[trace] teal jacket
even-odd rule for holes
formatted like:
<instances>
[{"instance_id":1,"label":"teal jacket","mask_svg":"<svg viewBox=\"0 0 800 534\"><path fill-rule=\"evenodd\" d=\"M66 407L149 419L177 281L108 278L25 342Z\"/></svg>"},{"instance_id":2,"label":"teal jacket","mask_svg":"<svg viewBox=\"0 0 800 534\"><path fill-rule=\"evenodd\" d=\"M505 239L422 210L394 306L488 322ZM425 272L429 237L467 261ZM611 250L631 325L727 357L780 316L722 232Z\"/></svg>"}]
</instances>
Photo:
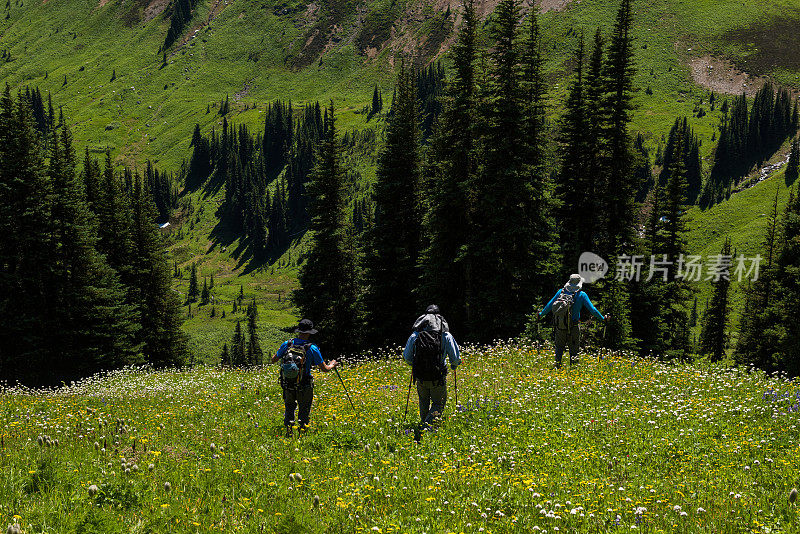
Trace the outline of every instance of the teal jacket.
<instances>
[{"instance_id":1,"label":"teal jacket","mask_svg":"<svg viewBox=\"0 0 800 534\"><path fill-rule=\"evenodd\" d=\"M580 318L580 312L584 307L588 309L592 315L602 321L606 318L594 307L594 306L586 293L581 290L578 294L574 301L571 312L571 317L573 322L578 322ZM539 317L542 318L550 312L553 304L565 289L560 289L547 304L539 314Z\"/></svg>"}]
</instances>

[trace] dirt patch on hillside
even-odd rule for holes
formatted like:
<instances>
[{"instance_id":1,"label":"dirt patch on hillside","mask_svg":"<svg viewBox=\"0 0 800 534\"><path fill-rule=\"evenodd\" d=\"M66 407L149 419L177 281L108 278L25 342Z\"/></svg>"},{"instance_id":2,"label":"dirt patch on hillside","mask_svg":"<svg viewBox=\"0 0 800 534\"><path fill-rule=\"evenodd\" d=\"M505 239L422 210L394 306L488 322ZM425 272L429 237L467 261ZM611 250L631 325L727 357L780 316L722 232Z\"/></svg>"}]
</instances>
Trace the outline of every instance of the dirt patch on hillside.
<instances>
[{"instance_id":1,"label":"dirt patch on hillside","mask_svg":"<svg viewBox=\"0 0 800 534\"><path fill-rule=\"evenodd\" d=\"M152 20L157 16L163 12L166 8L170 0L151 0L144 10L144 22L148 22ZM101 4L106 2L109 0L101 0Z\"/></svg>"},{"instance_id":2,"label":"dirt patch on hillside","mask_svg":"<svg viewBox=\"0 0 800 534\"><path fill-rule=\"evenodd\" d=\"M536 0L536 5L539 9L540 13L545 13L549 11L563 11L570 4L574 1L577 3L581 0ZM476 3L476 11L480 19L484 19L493 12L501 0L478 0ZM447 4L451 4L451 8L456 7L457 1L449 2L445 0L444 5L446 9ZM528 8L523 8L526 12Z\"/></svg>"},{"instance_id":3,"label":"dirt patch on hillside","mask_svg":"<svg viewBox=\"0 0 800 534\"><path fill-rule=\"evenodd\" d=\"M689 60L692 77L696 83L717 93L739 95L743 92L752 98L766 81L759 77L755 77L736 68L732 62L710 56L704 56L699 58L693 58Z\"/></svg>"},{"instance_id":4,"label":"dirt patch on hillside","mask_svg":"<svg viewBox=\"0 0 800 534\"><path fill-rule=\"evenodd\" d=\"M550 11L563 11L567 6L573 2L573 0L539 0L537 3L541 13L544 13ZM576 4L581 0L574 0Z\"/></svg>"}]
</instances>

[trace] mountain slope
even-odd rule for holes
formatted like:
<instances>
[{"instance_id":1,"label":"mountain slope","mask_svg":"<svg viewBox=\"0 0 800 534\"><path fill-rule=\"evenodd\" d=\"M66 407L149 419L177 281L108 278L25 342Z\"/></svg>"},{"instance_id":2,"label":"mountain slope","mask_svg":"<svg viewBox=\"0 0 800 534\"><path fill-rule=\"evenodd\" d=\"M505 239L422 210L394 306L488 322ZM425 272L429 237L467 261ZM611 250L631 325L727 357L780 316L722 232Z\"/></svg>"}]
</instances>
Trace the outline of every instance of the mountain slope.
<instances>
[{"instance_id":1,"label":"mountain slope","mask_svg":"<svg viewBox=\"0 0 800 534\"><path fill-rule=\"evenodd\" d=\"M170 7L162 0L30 0L11 3L6 21L0 16L0 50L9 51L11 60L0 64L0 78L15 87L31 84L51 92L73 125L79 150L86 145L96 151L110 147L119 161L135 164L152 157L173 170L183 157L195 121L207 129L217 118L205 108L231 95L237 122L258 122L258 111L243 108L277 98L298 100L335 99L347 126L360 126L355 114L368 102L374 82L388 90L399 55L415 53L422 64L446 51L459 18L457 3L444 0L343 0L319 2L266 0L200 0L180 42L168 51L166 67L159 52L169 23ZM640 94L636 126L649 137L665 134L675 115L689 115L705 90L691 83L690 58L709 55L725 56L758 74L774 74L782 81L799 84L797 60L791 50L799 37L780 29L800 18L800 12L789 0L700 2L661 1L636 3L637 87L654 91L652 95ZM608 28L617 2L606 0L561 1L544 0L543 42L552 82L551 96L559 96L581 30L589 37L598 26ZM782 53L772 54L767 62L764 57L770 30L780 31ZM487 17L497 2L486 0L479 4L479 12ZM702 135L709 134L714 122L711 117L697 126Z\"/></svg>"}]
</instances>

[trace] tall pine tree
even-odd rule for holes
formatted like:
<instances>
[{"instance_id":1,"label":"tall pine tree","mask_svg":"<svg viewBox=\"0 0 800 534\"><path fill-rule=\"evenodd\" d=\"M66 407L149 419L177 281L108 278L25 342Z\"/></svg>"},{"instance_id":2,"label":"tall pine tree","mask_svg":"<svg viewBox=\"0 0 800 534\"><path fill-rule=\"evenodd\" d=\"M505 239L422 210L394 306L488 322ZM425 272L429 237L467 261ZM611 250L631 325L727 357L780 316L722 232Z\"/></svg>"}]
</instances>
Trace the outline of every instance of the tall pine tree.
<instances>
[{"instance_id":1,"label":"tall pine tree","mask_svg":"<svg viewBox=\"0 0 800 534\"><path fill-rule=\"evenodd\" d=\"M415 76L412 69L402 66L398 78L392 112L388 119L385 144L379 156L375 183L373 187L374 215L373 223L366 233L364 268L364 291L360 308L363 314L363 330L372 345L399 344L408 331L408 323L419 311L413 290L418 285L418 266L421 226L421 211L419 206L420 148L419 106L416 94Z\"/></svg>"},{"instance_id":2,"label":"tall pine tree","mask_svg":"<svg viewBox=\"0 0 800 534\"><path fill-rule=\"evenodd\" d=\"M344 182L345 174L342 167L340 142L337 135L332 101L325 113L325 130L312 175L312 180L308 187L311 198L309 206L311 239L310 246L298 276L300 287L293 296L302 316L313 320L320 330L319 340L328 353L341 354L354 349L358 341L355 336L355 285L352 276L354 258L349 254L346 245Z\"/></svg>"}]
</instances>

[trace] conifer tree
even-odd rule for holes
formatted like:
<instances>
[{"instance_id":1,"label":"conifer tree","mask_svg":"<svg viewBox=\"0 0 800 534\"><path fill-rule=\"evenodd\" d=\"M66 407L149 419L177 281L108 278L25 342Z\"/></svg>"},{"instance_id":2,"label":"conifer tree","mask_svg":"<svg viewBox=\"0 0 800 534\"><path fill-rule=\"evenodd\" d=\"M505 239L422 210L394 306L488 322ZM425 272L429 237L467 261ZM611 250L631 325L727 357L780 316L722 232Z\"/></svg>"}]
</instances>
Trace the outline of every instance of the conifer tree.
<instances>
[{"instance_id":1,"label":"conifer tree","mask_svg":"<svg viewBox=\"0 0 800 534\"><path fill-rule=\"evenodd\" d=\"M422 187L424 196L421 207L425 210L423 241L426 245L421 256L422 272L417 299L427 304L436 303L445 314L455 330L466 327L469 311L464 298L471 293L471 275L464 252L470 232L472 212L470 205L472 198L466 191L476 169L475 143L476 135L476 106L475 83L476 35L478 21L473 0L464 0L462 22L453 51L453 71L448 84L442 112L435 124L424 172Z\"/></svg>"},{"instance_id":2,"label":"conifer tree","mask_svg":"<svg viewBox=\"0 0 800 534\"><path fill-rule=\"evenodd\" d=\"M374 89L370 114L371 116L379 113L382 109L382 99L380 90L376 84Z\"/></svg>"},{"instance_id":3,"label":"conifer tree","mask_svg":"<svg viewBox=\"0 0 800 534\"><path fill-rule=\"evenodd\" d=\"M184 363L188 352L187 338L181 329L182 321L179 314L180 304L177 294L173 291L166 248L162 237L153 223L157 216L156 208L151 196L146 191L140 175L135 174L132 192L132 217L134 285L138 299L138 308L141 312L141 329L139 339L143 345L142 351L148 363L156 367L179 365ZM196 265L192 264L196 290Z\"/></svg>"},{"instance_id":4,"label":"conifer tree","mask_svg":"<svg viewBox=\"0 0 800 534\"><path fill-rule=\"evenodd\" d=\"M634 222L633 202L637 184L633 183L631 169L632 158L630 150L629 125L631 117L633 89L632 80L635 69L633 63L633 38L631 34L632 18L630 0L621 0L603 69L605 85L604 104L607 122L602 133L607 140L607 161L608 176L604 207L608 236L607 251L613 256L623 253L626 242L628 247L633 242Z\"/></svg>"},{"instance_id":5,"label":"conifer tree","mask_svg":"<svg viewBox=\"0 0 800 534\"><path fill-rule=\"evenodd\" d=\"M201 292L200 303L202 305L207 305L210 301L210 294L207 281L205 277L204 276L204 281L203 288Z\"/></svg>"},{"instance_id":6,"label":"conifer tree","mask_svg":"<svg viewBox=\"0 0 800 534\"><path fill-rule=\"evenodd\" d=\"M518 260L514 277L519 281L521 294L542 296L550 290L560 267L557 230L554 223L557 206L554 196L554 187L545 158L547 141L545 119L546 97L537 9L534 7L528 15L521 55L521 83L523 138L521 147L523 155L523 178L520 184L523 193L519 197L519 220L523 225L528 237L518 236L520 244L526 242ZM520 302L522 309L527 305Z\"/></svg>"},{"instance_id":7,"label":"conifer tree","mask_svg":"<svg viewBox=\"0 0 800 534\"><path fill-rule=\"evenodd\" d=\"M777 189L770 213L762 246L764 262L760 269L758 279L749 281L745 294L745 303L741 318L737 343L734 352L734 359L737 363L772 370L776 365L772 356L776 349L775 339L765 336L765 330L769 327L770 305L776 290L776 261L780 248L780 216L778 208L779 191Z\"/></svg>"},{"instance_id":8,"label":"conifer tree","mask_svg":"<svg viewBox=\"0 0 800 534\"><path fill-rule=\"evenodd\" d=\"M563 271L568 271L576 264L581 253L592 249L591 232L594 197L591 193L596 176L590 175L589 132L590 126L587 116L584 71L584 42L582 34L576 54L576 65L565 107L565 112L562 118L560 134L558 140L562 152L561 166L557 179L557 194L561 204L558 215L564 260Z\"/></svg>"},{"instance_id":9,"label":"conifer tree","mask_svg":"<svg viewBox=\"0 0 800 534\"><path fill-rule=\"evenodd\" d=\"M245 338L242 332L241 325L241 321L237 320L235 329L231 344L231 365L236 366L242 366L246 364L245 342Z\"/></svg>"},{"instance_id":10,"label":"conifer tree","mask_svg":"<svg viewBox=\"0 0 800 534\"><path fill-rule=\"evenodd\" d=\"M469 328L474 338L483 341L512 337L522 331L525 318L530 311L530 299L536 292L531 277L543 263L543 258L533 256L534 247L543 249L545 240L534 226L538 217L552 217L544 203L545 181L534 171L536 162L530 158L538 139L527 139L526 134L539 120L541 101L531 98L537 84L534 73L536 59L522 60L533 56L538 48L535 44L531 47L535 52L527 52L517 45L519 7L516 0L503 0L496 9L497 23L492 32L494 46L490 54L488 81L482 94L483 104L480 109L482 134L478 145L480 164L468 188L475 197L473 224L466 251L472 278L472 287L466 301L472 315ZM538 202L542 203L542 212L537 212Z\"/></svg>"},{"instance_id":11,"label":"conifer tree","mask_svg":"<svg viewBox=\"0 0 800 534\"><path fill-rule=\"evenodd\" d=\"M413 71L402 65L396 86L397 96L393 104L393 112L388 119L385 144L380 154L373 188L374 220L365 237L364 280L365 287L360 308L363 312L364 332L371 344L380 345L399 342L407 331L407 322L418 310L415 297L410 289L416 287L418 279L417 265L419 253L421 225L421 213L418 196L420 167L420 134L418 108Z\"/></svg>"},{"instance_id":12,"label":"conifer tree","mask_svg":"<svg viewBox=\"0 0 800 534\"><path fill-rule=\"evenodd\" d=\"M331 354L342 354L352 349L356 344L354 337L355 288L351 276L353 259L345 250L344 206L344 173L341 160L341 150L331 103L325 114L325 128L324 137L320 146L309 189L311 200L309 205L311 241L310 248L299 274L300 287L293 296L302 315L319 325L321 342Z\"/></svg>"},{"instance_id":13,"label":"conifer tree","mask_svg":"<svg viewBox=\"0 0 800 534\"><path fill-rule=\"evenodd\" d=\"M800 142L796 137L792 142L791 149L785 172L785 179L787 183L792 183L797 180L800 168Z\"/></svg>"},{"instance_id":14,"label":"conifer tree","mask_svg":"<svg viewBox=\"0 0 800 534\"><path fill-rule=\"evenodd\" d=\"M191 267L189 283L187 294L187 303L197 302L198 297L199 293L199 289L198 285L196 264L193 263Z\"/></svg>"},{"instance_id":15,"label":"conifer tree","mask_svg":"<svg viewBox=\"0 0 800 534\"><path fill-rule=\"evenodd\" d=\"M722 275L718 280L712 282L713 290L709 306L703 318L700 340L700 353L711 356L712 361L719 361L724 357L727 346L728 336L730 278ZM731 256L731 241L727 237L719 254L723 256Z\"/></svg>"},{"instance_id":16,"label":"conifer tree","mask_svg":"<svg viewBox=\"0 0 800 534\"><path fill-rule=\"evenodd\" d=\"M132 363L140 363L137 358L138 346L134 345L134 337L139 329L135 307L125 303L125 291L114 272L103 260L94 246L96 237L91 215L86 205L82 185L75 172L76 161L69 130L62 124L60 136L55 128L52 133L48 171L52 186L51 237L56 247L50 255L49 268L55 279L48 297L54 328L46 331L48 341L53 345L51 354L60 356L53 359L48 367L51 376L50 383L86 375L103 368L113 368Z\"/></svg>"},{"instance_id":17,"label":"conifer tree","mask_svg":"<svg viewBox=\"0 0 800 534\"><path fill-rule=\"evenodd\" d=\"M254 298L252 303L248 305L247 310L249 340L247 344L247 361L248 365L261 365L263 360L263 352L261 348L257 331L257 325L256 321L257 317L257 306Z\"/></svg>"}]
</instances>

